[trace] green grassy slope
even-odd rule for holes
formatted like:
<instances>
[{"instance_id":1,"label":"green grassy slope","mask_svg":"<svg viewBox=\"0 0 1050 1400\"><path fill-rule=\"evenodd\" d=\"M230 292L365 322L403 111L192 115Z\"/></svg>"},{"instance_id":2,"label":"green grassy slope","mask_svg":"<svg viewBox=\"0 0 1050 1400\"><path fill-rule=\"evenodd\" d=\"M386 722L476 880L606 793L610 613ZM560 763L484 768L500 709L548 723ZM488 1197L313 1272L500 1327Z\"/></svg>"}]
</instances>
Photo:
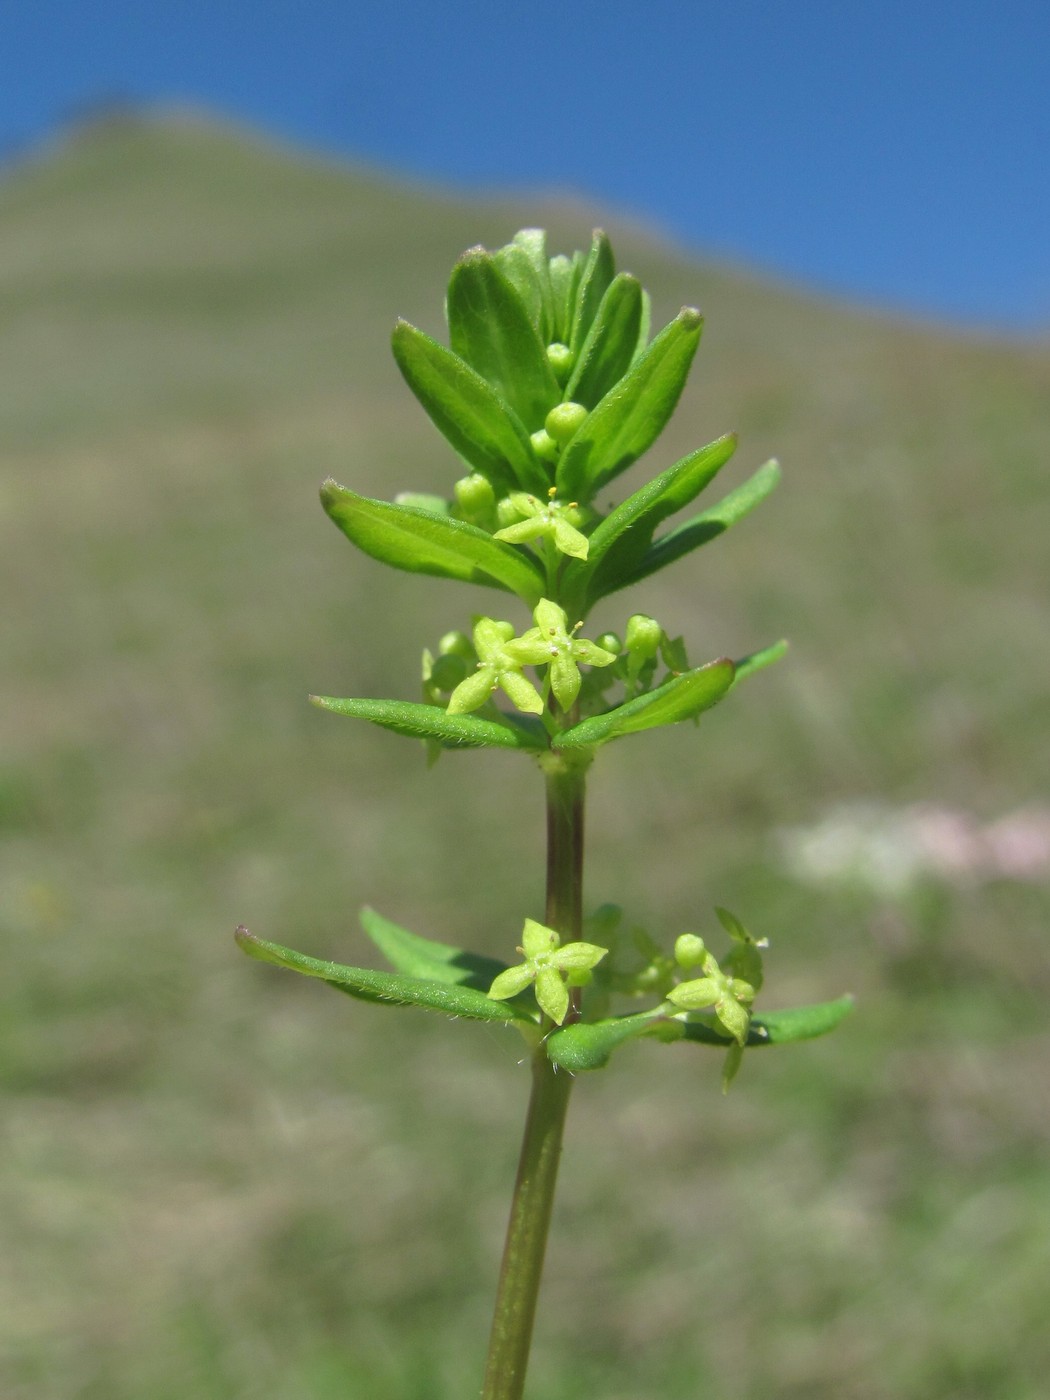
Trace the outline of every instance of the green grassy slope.
<instances>
[{"instance_id":1,"label":"green grassy slope","mask_svg":"<svg viewBox=\"0 0 1050 1400\"><path fill-rule=\"evenodd\" d=\"M465 619L460 589L387 573L353 551L321 515L314 488L328 473L371 494L447 488L456 466L401 383L386 342L398 314L439 333L443 281L461 249L542 222L565 250L589 238L591 209L457 200L306 160L205 124L169 121L90 130L0 181L0 676L0 931L8 957L0 989L4 1170L0 1174L0 1393L15 1400L452 1398L476 1388L525 1087L512 1034L360 1006L239 957L228 935L236 923L326 957L366 958L354 911L364 901L416 929L499 951L541 903L540 792L529 766L499 754L449 756L429 775L411 744L310 708L305 693L415 696L419 650ZM846 800L948 801L986 820L1047 796L1050 650L1046 647L1050 353L904 325L698 265L609 219L620 261L652 287L663 319L690 301L709 318L694 377L656 465L731 427L743 438L728 484L775 452L786 482L759 514L662 580L609 603L600 626L645 607L704 657L791 636L792 654L691 730L612 749L594 779L589 902L614 899L660 936L711 926L710 905L725 902L773 940L767 1004L858 992L859 1013L833 1041L751 1058L728 1101L704 1052L641 1046L578 1087L534 1368L536 1400L830 1399L1033 1400L1045 1392L1049 1194L1046 884L924 884L901 898L797 884L779 861L772 833Z\"/></svg>"}]
</instances>

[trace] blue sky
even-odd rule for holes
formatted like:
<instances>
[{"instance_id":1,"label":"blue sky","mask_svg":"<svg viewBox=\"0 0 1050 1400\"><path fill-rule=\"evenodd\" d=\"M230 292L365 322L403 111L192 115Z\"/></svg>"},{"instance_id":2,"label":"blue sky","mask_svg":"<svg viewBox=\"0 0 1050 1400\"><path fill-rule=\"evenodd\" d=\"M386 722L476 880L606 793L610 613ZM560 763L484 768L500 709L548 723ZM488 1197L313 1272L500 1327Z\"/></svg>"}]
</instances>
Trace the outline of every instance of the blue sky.
<instances>
[{"instance_id":1,"label":"blue sky","mask_svg":"<svg viewBox=\"0 0 1050 1400\"><path fill-rule=\"evenodd\" d=\"M0 87L0 151L29 147L67 113L103 97L202 104L308 146L465 189L573 189L652 222L692 249L865 302L963 324L1050 335L1050 7L1037 0L825 2L565 0L562 5L406 0L400 3L264 0L93 0L11 0L3 6L4 83Z\"/></svg>"}]
</instances>

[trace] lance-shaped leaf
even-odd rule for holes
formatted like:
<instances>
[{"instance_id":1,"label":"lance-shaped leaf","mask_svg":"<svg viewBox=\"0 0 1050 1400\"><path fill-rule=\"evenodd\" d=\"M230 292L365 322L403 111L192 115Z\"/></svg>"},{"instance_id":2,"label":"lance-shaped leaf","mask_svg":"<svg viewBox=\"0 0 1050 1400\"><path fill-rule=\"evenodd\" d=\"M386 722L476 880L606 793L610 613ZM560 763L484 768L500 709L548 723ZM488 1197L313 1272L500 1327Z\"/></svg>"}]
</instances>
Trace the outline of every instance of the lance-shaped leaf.
<instances>
[{"instance_id":1,"label":"lance-shaped leaf","mask_svg":"<svg viewBox=\"0 0 1050 1400\"><path fill-rule=\"evenodd\" d=\"M319 708L335 713L364 719L405 737L435 740L447 748L468 748L491 747L525 750L534 750L547 747L544 729L538 722L535 727L514 723L502 723L468 714L451 714L437 706L405 701L309 696L311 702Z\"/></svg>"},{"instance_id":2,"label":"lance-shaped leaf","mask_svg":"<svg viewBox=\"0 0 1050 1400\"><path fill-rule=\"evenodd\" d=\"M752 476L714 506L680 525L652 545L643 557L627 582L633 583L652 574L720 535L748 514L773 491L781 478L781 469L774 459L759 468Z\"/></svg>"},{"instance_id":3,"label":"lance-shaped leaf","mask_svg":"<svg viewBox=\"0 0 1050 1400\"><path fill-rule=\"evenodd\" d=\"M734 663L735 670L734 685L758 671L780 660L786 653L788 649L788 642L783 639L761 650L750 654Z\"/></svg>"},{"instance_id":4,"label":"lance-shaped leaf","mask_svg":"<svg viewBox=\"0 0 1050 1400\"><path fill-rule=\"evenodd\" d=\"M571 259L563 255L556 255L549 260L549 274L553 298L554 318L553 333L555 339L567 345L570 340L578 286L585 262L582 253L577 252Z\"/></svg>"},{"instance_id":5,"label":"lance-shaped leaf","mask_svg":"<svg viewBox=\"0 0 1050 1400\"><path fill-rule=\"evenodd\" d=\"M632 359L632 364L642 355L648 346L651 327L651 317L652 311L651 298L648 292L643 289L642 294L642 302L638 341Z\"/></svg>"},{"instance_id":6,"label":"lance-shaped leaf","mask_svg":"<svg viewBox=\"0 0 1050 1400\"><path fill-rule=\"evenodd\" d=\"M321 500L328 515L356 546L375 559L403 570L503 588L523 598L532 607L543 594L543 575L537 564L512 546L504 544L476 526L416 508L362 497L329 479L321 488Z\"/></svg>"},{"instance_id":7,"label":"lance-shaped leaf","mask_svg":"<svg viewBox=\"0 0 1050 1400\"><path fill-rule=\"evenodd\" d=\"M527 434L520 421L489 383L459 356L407 322L399 320L392 337L394 358L409 386L436 427L459 454L501 494L519 486L527 490L546 490L546 473L535 458Z\"/></svg>"},{"instance_id":8,"label":"lance-shaped leaf","mask_svg":"<svg viewBox=\"0 0 1050 1400\"><path fill-rule=\"evenodd\" d=\"M701 492L733 454L736 444L736 434L728 434L694 452L650 481L612 511L589 536L587 561L573 562L566 571L562 587L575 605L570 611L586 612L593 603L632 580L641 561L650 547L655 530L667 518L690 503Z\"/></svg>"},{"instance_id":9,"label":"lance-shaped leaf","mask_svg":"<svg viewBox=\"0 0 1050 1400\"><path fill-rule=\"evenodd\" d=\"M578 1022L554 1032L544 1041L547 1057L555 1064L573 1073L598 1069L605 1066L614 1050L628 1041L644 1034L651 1029L654 1017L661 1015L660 1008L651 1011L592 1022Z\"/></svg>"},{"instance_id":10,"label":"lance-shaped leaf","mask_svg":"<svg viewBox=\"0 0 1050 1400\"><path fill-rule=\"evenodd\" d=\"M413 977L470 987L486 993L494 978L507 969L506 963L415 934L385 918L373 909L366 907L361 910L360 920L365 933L397 972Z\"/></svg>"},{"instance_id":11,"label":"lance-shaped leaf","mask_svg":"<svg viewBox=\"0 0 1050 1400\"><path fill-rule=\"evenodd\" d=\"M553 339L556 321L548 257L546 251L546 232L540 229L525 229L516 233L511 243L493 253L494 263L517 291L530 316L542 344L546 345Z\"/></svg>"},{"instance_id":12,"label":"lance-shaped leaf","mask_svg":"<svg viewBox=\"0 0 1050 1400\"><path fill-rule=\"evenodd\" d=\"M615 264L611 245L603 230L594 230L591 248L581 271L576 288L575 304L573 310L569 343L574 354L579 354L589 332L606 291L615 274Z\"/></svg>"},{"instance_id":13,"label":"lance-shaped leaf","mask_svg":"<svg viewBox=\"0 0 1050 1400\"><path fill-rule=\"evenodd\" d=\"M565 399L593 408L627 371L636 352L642 322L642 289L638 280L625 272L617 276L607 288L589 332L581 348L572 373L564 392Z\"/></svg>"},{"instance_id":14,"label":"lance-shaped leaf","mask_svg":"<svg viewBox=\"0 0 1050 1400\"><path fill-rule=\"evenodd\" d=\"M677 317L662 330L625 375L596 406L566 448L557 466L558 493L567 499L590 500L599 488L640 458L661 432L677 404L700 338L703 321L699 311L684 307Z\"/></svg>"},{"instance_id":15,"label":"lance-shaped leaf","mask_svg":"<svg viewBox=\"0 0 1050 1400\"><path fill-rule=\"evenodd\" d=\"M598 745L634 732L677 723L695 717L721 700L733 684L734 668L732 661L721 658L669 680L657 688L602 714L585 719L559 736L556 741L559 748L577 748Z\"/></svg>"},{"instance_id":16,"label":"lance-shaped leaf","mask_svg":"<svg viewBox=\"0 0 1050 1400\"><path fill-rule=\"evenodd\" d=\"M452 1017L492 1021L532 1021L537 1019L515 1002L496 1002L472 987L456 985L449 982L346 966L313 958L257 937L241 926L236 933L237 944L251 957L325 982L339 990L363 1000L402 1006L411 1005L444 1013Z\"/></svg>"},{"instance_id":17,"label":"lance-shaped leaf","mask_svg":"<svg viewBox=\"0 0 1050 1400\"><path fill-rule=\"evenodd\" d=\"M520 296L484 248L468 250L454 268L448 289L447 312L452 350L471 365L502 397L530 433L542 427L547 414L562 396L537 331Z\"/></svg>"},{"instance_id":18,"label":"lance-shaped leaf","mask_svg":"<svg viewBox=\"0 0 1050 1400\"><path fill-rule=\"evenodd\" d=\"M828 1002L752 1015L747 1042L748 1047L787 1043L816 1038L832 1032L854 1007L854 997L847 995ZM725 1047L733 1043L732 1039L713 1015L697 1012L677 1023L683 1027L682 1038Z\"/></svg>"}]
</instances>

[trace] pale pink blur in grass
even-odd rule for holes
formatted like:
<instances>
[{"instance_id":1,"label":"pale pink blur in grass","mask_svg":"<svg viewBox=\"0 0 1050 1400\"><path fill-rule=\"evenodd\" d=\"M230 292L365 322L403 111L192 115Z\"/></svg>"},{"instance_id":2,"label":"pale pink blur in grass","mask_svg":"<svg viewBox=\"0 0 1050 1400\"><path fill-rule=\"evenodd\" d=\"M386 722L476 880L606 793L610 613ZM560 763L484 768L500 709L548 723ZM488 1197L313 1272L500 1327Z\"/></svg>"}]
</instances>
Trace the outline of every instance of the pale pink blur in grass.
<instances>
[{"instance_id":1,"label":"pale pink blur in grass","mask_svg":"<svg viewBox=\"0 0 1050 1400\"><path fill-rule=\"evenodd\" d=\"M956 886L1002 879L1029 882L1050 881L1050 805L1032 805L1011 811L986 824L965 810L934 803L922 803L899 807L867 801L838 805L813 825L793 827L778 834L780 856L794 876L811 883L855 883L881 894L902 894L924 879L936 879Z\"/></svg>"}]
</instances>

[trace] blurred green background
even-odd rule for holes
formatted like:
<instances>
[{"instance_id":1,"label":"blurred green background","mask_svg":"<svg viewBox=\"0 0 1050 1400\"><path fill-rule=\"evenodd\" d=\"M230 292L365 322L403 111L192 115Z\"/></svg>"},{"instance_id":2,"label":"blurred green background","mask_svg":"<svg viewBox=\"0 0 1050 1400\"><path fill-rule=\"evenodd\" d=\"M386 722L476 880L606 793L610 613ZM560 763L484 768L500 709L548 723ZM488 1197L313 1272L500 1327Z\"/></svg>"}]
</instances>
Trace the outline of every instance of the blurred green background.
<instances>
[{"instance_id":1,"label":"blurred green background","mask_svg":"<svg viewBox=\"0 0 1050 1400\"><path fill-rule=\"evenodd\" d=\"M783 857L783 835L867 806L886 822L927 802L984 825L1047 800L1050 351L861 313L688 261L638 228L581 206L472 203L316 162L206 123L120 121L87 128L0 182L0 553L3 704L0 716L0 1079L0 1394L13 1400L444 1400L476 1394L528 1079L515 1033L360 1005L242 958L229 937L236 923L305 951L350 962L370 960L355 912L365 901L414 930L501 954L542 906L542 792L529 763L501 753L449 755L429 774L416 745L309 707L306 693L416 697L419 651L494 595L385 571L352 549L321 514L315 488L328 473L368 494L447 489L458 467L401 382L387 347L398 314L440 335L443 283L460 250L542 223L555 251L584 246L601 216L624 266L650 286L661 325L684 301L702 306L708 323L689 390L644 474L732 427L743 440L725 487L776 453L786 482L752 519L664 576L605 603L594 631L642 607L685 636L696 660L791 637L792 653L693 728L657 733L607 751L592 777L588 903L615 900L659 937L712 929L711 905L726 904L771 941L766 1007L857 993L858 1011L831 1040L750 1055L730 1097L719 1094L719 1058L698 1047L634 1046L576 1088L532 1371L534 1400L891 1400L1036 1400L1050 1372L1050 1041L1046 1021L1050 881L960 864L881 881L856 871L818 882Z\"/></svg>"}]
</instances>

